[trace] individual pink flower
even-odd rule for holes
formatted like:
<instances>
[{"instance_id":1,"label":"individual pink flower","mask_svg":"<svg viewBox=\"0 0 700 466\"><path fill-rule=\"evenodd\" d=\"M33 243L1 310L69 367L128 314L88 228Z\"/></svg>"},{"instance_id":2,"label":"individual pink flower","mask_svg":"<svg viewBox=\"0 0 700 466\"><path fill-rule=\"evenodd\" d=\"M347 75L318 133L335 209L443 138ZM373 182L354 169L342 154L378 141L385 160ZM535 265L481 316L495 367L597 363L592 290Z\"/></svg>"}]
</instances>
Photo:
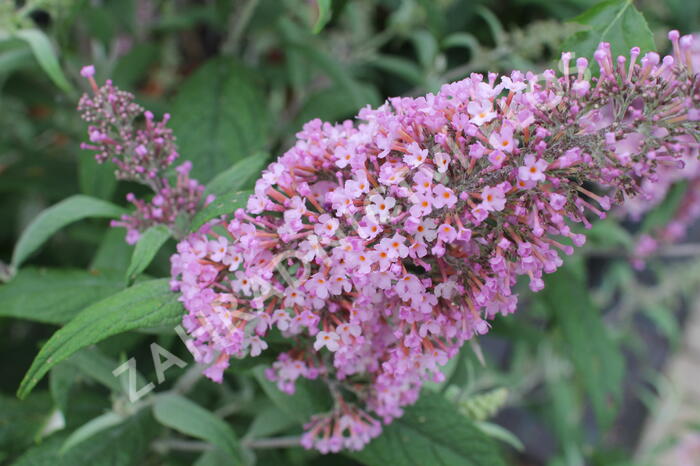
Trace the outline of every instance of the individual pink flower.
<instances>
[{"instance_id":1,"label":"individual pink flower","mask_svg":"<svg viewBox=\"0 0 700 466\"><path fill-rule=\"evenodd\" d=\"M432 210L433 204L433 198L427 194L422 193L418 193L414 195L413 204L409 211L413 217L420 218L424 216L429 214Z\"/></svg>"},{"instance_id":2,"label":"individual pink flower","mask_svg":"<svg viewBox=\"0 0 700 466\"><path fill-rule=\"evenodd\" d=\"M500 168L506 162L507 156L502 150L498 149L499 150L494 150L489 153L488 161L492 164L494 168Z\"/></svg>"},{"instance_id":3,"label":"individual pink flower","mask_svg":"<svg viewBox=\"0 0 700 466\"><path fill-rule=\"evenodd\" d=\"M524 165L518 168L518 176L520 180L535 182L540 182L545 180L544 171L548 168L548 163L543 159L538 159L532 154L527 154L524 159Z\"/></svg>"},{"instance_id":4,"label":"individual pink flower","mask_svg":"<svg viewBox=\"0 0 700 466\"><path fill-rule=\"evenodd\" d=\"M318 222L314 227L314 231L317 235L321 236L325 236L329 237L334 235L339 226L339 221L328 214L324 214L319 217Z\"/></svg>"},{"instance_id":5,"label":"individual pink flower","mask_svg":"<svg viewBox=\"0 0 700 466\"><path fill-rule=\"evenodd\" d=\"M305 284L305 288L311 292L313 292L318 298L323 299L327 298L329 295L330 284L328 278L322 272L318 272L310 277L308 281Z\"/></svg>"},{"instance_id":6,"label":"individual pink flower","mask_svg":"<svg viewBox=\"0 0 700 466\"><path fill-rule=\"evenodd\" d=\"M495 118L497 114L493 111L491 102L487 100L483 101L477 102L470 102L467 106L467 110L471 116L470 121L476 125L480 126L491 121Z\"/></svg>"},{"instance_id":7,"label":"individual pink flower","mask_svg":"<svg viewBox=\"0 0 700 466\"><path fill-rule=\"evenodd\" d=\"M484 210L489 211L500 211L504 209L506 200L504 191L500 187L496 186L497 187L485 187L481 194L482 201L480 205Z\"/></svg>"},{"instance_id":8,"label":"individual pink flower","mask_svg":"<svg viewBox=\"0 0 700 466\"><path fill-rule=\"evenodd\" d=\"M494 149L506 152L512 152L515 147L517 146L517 142L514 138L513 133L513 128L509 125L505 125L501 127L500 131L493 131L489 137L489 142Z\"/></svg>"},{"instance_id":9,"label":"individual pink flower","mask_svg":"<svg viewBox=\"0 0 700 466\"><path fill-rule=\"evenodd\" d=\"M356 324L344 323L336 327L336 332L340 337L344 344L352 344L356 338L360 336L362 331L361 327Z\"/></svg>"},{"instance_id":10,"label":"individual pink flower","mask_svg":"<svg viewBox=\"0 0 700 466\"><path fill-rule=\"evenodd\" d=\"M395 206L396 200L390 196L384 197L378 194L373 194L369 199L372 204L366 210L369 215L374 217L374 221L383 223L387 221L391 213L391 209Z\"/></svg>"},{"instance_id":11,"label":"individual pink flower","mask_svg":"<svg viewBox=\"0 0 700 466\"><path fill-rule=\"evenodd\" d=\"M414 233L414 237L416 241L428 242L432 242L435 238L437 234L436 231L436 223L434 219L430 218L425 218L416 228L416 232Z\"/></svg>"},{"instance_id":12,"label":"individual pink flower","mask_svg":"<svg viewBox=\"0 0 700 466\"><path fill-rule=\"evenodd\" d=\"M426 149L422 149L416 142L413 142L407 146L408 153L404 155L403 159L405 163L414 168L418 167L426 161L430 152Z\"/></svg>"},{"instance_id":13,"label":"individual pink flower","mask_svg":"<svg viewBox=\"0 0 700 466\"><path fill-rule=\"evenodd\" d=\"M435 156L435 163L438 169L438 173L446 173L448 169L451 158L447 153L443 152L438 152Z\"/></svg>"},{"instance_id":14,"label":"individual pink flower","mask_svg":"<svg viewBox=\"0 0 700 466\"><path fill-rule=\"evenodd\" d=\"M382 227L377 223L378 219L374 218L374 216L366 216L362 218L361 225L358 226L357 231L360 237L364 239L373 239L383 231Z\"/></svg>"},{"instance_id":15,"label":"individual pink flower","mask_svg":"<svg viewBox=\"0 0 700 466\"><path fill-rule=\"evenodd\" d=\"M268 348L268 343L263 340L258 336L252 336L249 341L250 349L250 353L249 351L250 356L254 357L260 355L262 351Z\"/></svg>"},{"instance_id":16,"label":"individual pink flower","mask_svg":"<svg viewBox=\"0 0 700 466\"><path fill-rule=\"evenodd\" d=\"M433 206L436 208L440 208L444 207L451 208L457 203L457 198L452 190L448 188L441 184L437 184L433 190L434 197L433 198Z\"/></svg>"},{"instance_id":17,"label":"individual pink flower","mask_svg":"<svg viewBox=\"0 0 700 466\"><path fill-rule=\"evenodd\" d=\"M450 243L456 239L457 235L457 231L450 224L444 223L438 227L437 232L438 230L438 236L439 240L448 243Z\"/></svg>"},{"instance_id":18,"label":"individual pink flower","mask_svg":"<svg viewBox=\"0 0 700 466\"><path fill-rule=\"evenodd\" d=\"M334 352L338 350L340 346L339 344L340 338L336 332L332 332L320 331L316 336L315 342L313 346L314 350L318 351L325 346L329 351Z\"/></svg>"}]
</instances>

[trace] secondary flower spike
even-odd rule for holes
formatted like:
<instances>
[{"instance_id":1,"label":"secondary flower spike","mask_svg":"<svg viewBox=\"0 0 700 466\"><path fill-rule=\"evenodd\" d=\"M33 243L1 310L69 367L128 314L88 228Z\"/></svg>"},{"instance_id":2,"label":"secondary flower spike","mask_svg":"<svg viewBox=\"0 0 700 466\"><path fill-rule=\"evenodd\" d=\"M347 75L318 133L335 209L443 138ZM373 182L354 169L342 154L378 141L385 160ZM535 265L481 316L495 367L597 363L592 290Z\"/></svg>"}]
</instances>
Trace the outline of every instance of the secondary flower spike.
<instances>
[{"instance_id":1,"label":"secondary flower spike","mask_svg":"<svg viewBox=\"0 0 700 466\"><path fill-rule=\"evenodd\" d=\"M116 175L119 179L135 181L149 186L156 194L149 203L138 199L130 192L126 199L136 206L136 211L131 215L123 215L121 219L112 222L112 226L127 228L126 242L132 244L138 241L141 232L151 226L162 224L174 229L179 215L192 217L198 209L205 188L189 176L192 165L188 160L176 168L177 178L173 186L165 172L178 157L173 132L167 125L170 117L167 113L160 122L155 121L153 114L135 103L133 94L117 89L109 80L100 88L94 79L95 66L89 65L81 69L81 75L89 81L94 95L83 94L78 106L82 118L90 124L88 131L90 143L82 143L80 148L96 151L95 158L99 164L109 160L117 166ZM138 124L141 118L144 124Z\"/></svg>"},{"instance_id":2,"label":"secondary flower spike","mask_svg":"<svg viewBox=\"0 0 700 466\"><path fill-rule=\"evenodd\" d=\"M562 263L560 252L569 254L586 239L571 229L572 224L589 225L590 216L604 217L611 206L635 195L658 170L681 166L689 152L698 157L700 81L687 52L693 39L673 31L674 54L663 58L651 51L640 58L639 49L632 49L629 57L612 57L609 44L601 43L594 56L601 75L590 79L587 60L580 58L561 77L549 70L540 75L515 71L509 76L471 74L470 78L443 86L439 93L417 98L393 98L377 109L363 108L355 121L332 124L316 120L306 123L294 146L264 171L246 208L213 221L181 242L172 260L172 282L187 310L183 324L194 339L189 343L199 362L212 363L205 375L220 382L230 359L260 354L272 330L281 332L290 346L266 372L282 391L293 393L298 377L324 381L332 396L334 407L309 419L301 444L325 452L361 448L381 431L381 425L402 415L402 407L415 402L425 380L443 380L439 368L455 355L466 340L488 331L494 315L514 313L518 299L513 290L517 277L525 276L533 292L544 288L543 274L554 272Z\"/></svg>"}]
</instances>

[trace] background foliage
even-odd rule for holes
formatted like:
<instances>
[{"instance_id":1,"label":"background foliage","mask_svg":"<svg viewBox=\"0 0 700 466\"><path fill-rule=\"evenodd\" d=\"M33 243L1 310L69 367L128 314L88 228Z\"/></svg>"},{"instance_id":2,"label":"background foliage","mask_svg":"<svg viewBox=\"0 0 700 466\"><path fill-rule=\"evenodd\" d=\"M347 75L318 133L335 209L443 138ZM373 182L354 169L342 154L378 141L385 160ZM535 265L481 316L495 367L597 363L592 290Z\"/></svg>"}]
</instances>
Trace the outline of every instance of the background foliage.
<instances>
[{"instance_id":1,"label":"background foliage","mask_svg":"<svg viewBox=\"0 0 700 466\"><path fill-rule=\"evenodd\" d=\"M610 219L595 224L588 247L548 280L546 291L528 297L515 317L495 321L491 334L468 346L445 369L447 381L427 388L420 401L361 453L323 456L292 446L303 422L326 401L312 383L303 383L293 397L282 394L260 374L269 356L244 361L228 370L221 386L199 379L200 371L173 330L182 310L167 285L168 259L176 244L167 231L151 229L134 248L124 243L124 230L108 228L106 219L122 214L126 192L140 192L142 187L115 182L110 165L100 165L78 147L86 131L74 108L84 84L77 74L83 64L95 63L99 81L111 77L120 88L136 91L138 102L158 113L169 113L183 158L194 161L194 174L218 200L196 218L194 227L242 202L233 192L250 187L261 169L287 147L302 123L316 117L335 122L353 116L362 105L378 105L389 95L420 95L474 72L542 69L554 66L562 47L590 57L599 40L611 41L615 54L635 45L654 50L670 27L689 32L700 30L700 3L682 1L506 0L495 2L460 0L171 0L3 0L0 7L0 260L0 352L4 353L0 383L0 461L18 465L269 464L309 465L340 464L472 464L631 465L642 419L656 400L659 364L678 341L683 304L700 282L698 259L653 262L643 275L633 271L626 256L634 245L634 235L662 223L682 185L639 226ZM156 343L187 363L169 368L161 384L153 362L152 343ZM132 381L111 372L133 356L139 375ZM128 399L129 383L157 388L135 404ZM634 461L634 465L654 460L653 453Z\"/></svg>"}]
</instances>

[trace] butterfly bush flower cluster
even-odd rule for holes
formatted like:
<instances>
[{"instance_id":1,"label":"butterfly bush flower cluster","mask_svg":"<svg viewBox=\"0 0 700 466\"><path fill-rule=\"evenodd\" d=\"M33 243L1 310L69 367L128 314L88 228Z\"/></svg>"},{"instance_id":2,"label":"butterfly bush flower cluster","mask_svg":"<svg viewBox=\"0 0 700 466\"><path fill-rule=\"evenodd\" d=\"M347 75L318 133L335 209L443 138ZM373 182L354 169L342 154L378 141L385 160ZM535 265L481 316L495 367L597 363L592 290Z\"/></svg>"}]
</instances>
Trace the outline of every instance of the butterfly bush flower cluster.
<instances>
[{"instance_id":1,"label":"butterfly bush flower cluster","mask_svg":"<svg viewBox=\"0 0 700 466\"><path fill-rule=\"evenodd\" d=\"M293 393L297 379L318 379L327 385L334 401L331 410L313 416L306 425L301 445L324 452L361 448L418 398L423 382L444 380L440 370L467 340L488 332L494 316L512 314L517 307L516 281L522 277L533 292L544 288L543 274L554 272L562 263L561 253L570 254L586 240L571 225L589 226L591 217L604 217L612 205L639 194L647 180L654 180L658 171L678 169L698 152L700 83L688 53L693 39L670 33L675 52L667 57L633 48L628 57L613 57L608 43L601 43L594 56L601 75L591 78L588 60L563 53L561 76L549 69L541 75L514 71L510 76L472 74L469 78L443 86L438 93L416 98L393 98L377 109L363 108L355 121L332 124L313 119L298 133L296 144L264 171L245 207L212 221L180 243L172 259L172 287L179 291L187 312L183 321L197 360L210 364L205 374L219 383L231 359L259 355L282 336L288 350L281 353L265 374L284 392Z\"/></svg>"},{"instance_id":2,"label":"butterfly bush flower cluster","mask_svg":"<svg viewBox=\"0 0 700 466\"><path fill-rule=\"evenodd\" d=\"M651 210L658 207L667 197L671 189L677 186L682 188L683 192L670 220L655 230L639 235L633 255L633 265L643 269L646 259L658 251L661 246L678 242L684 238L688 229L700 216L700 163L697 145L688 144L680 148L681 153L680 160L684 163L682 168L665 166L661 167L653 174L641 183L639 194L618 207L619 213L634 221L638 221ZM690 53L689 59L695 72L700 71L700 37L696 34L690 46L688 37L685 38L684 53ZM677 32L671 32L670 37L677 51L682 47ZM685 186L679 186L682 182Z\"/></svg>"},{"instance_id":3,"label":"butterfly bush flower cluster","mask_svg":"<svg viewBox=\"0 0 700 466\"><path fill-rule=\"evenodd\" d=\"M135 212L112 222L112 226L127 228L126 242L132 244L138 241L141 232L153 225L162 224L173 228L179 215L191 217L198 209L205 188L189 176L192 162L185 162L175 168L177 174L175 184L171 183L166 175L167 170L179 156L172 130L166 126L170 117L167 113L161 121L156 121L153 114L135 103L133 94L117 89L109 80L100 88L94 80L94 66L85 66L80 74L89 80L94 95L83 94L78 106L82 119L89 123L88 134L90 142L81 144L81 148L95 151L95 158L100 164L110 160L117 166L116 175L118 179L134 181L147 185L155 192L155 196L148 202L138 199L131 192L126 199L136 207Z\"/></svg>"}]
</instances>

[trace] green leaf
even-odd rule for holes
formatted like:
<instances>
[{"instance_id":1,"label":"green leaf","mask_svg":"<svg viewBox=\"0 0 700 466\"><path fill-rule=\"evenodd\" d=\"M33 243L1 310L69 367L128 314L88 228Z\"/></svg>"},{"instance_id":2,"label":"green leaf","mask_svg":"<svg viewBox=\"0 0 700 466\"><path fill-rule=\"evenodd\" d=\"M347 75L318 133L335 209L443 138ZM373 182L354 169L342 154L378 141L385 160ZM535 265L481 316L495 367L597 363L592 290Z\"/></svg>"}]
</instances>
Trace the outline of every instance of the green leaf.
<instances>
[{"instance_id":1,"label":"green leaf","mask_svg":"<svg viewBox=\"0 0 700 466\"><path fill-rule=\"evenodd\" d=\"M473 54L471 55L476 55L480 50L480 45L478 41L472 34L464 32L457 32L459 33L454 33L445 38L442 45L444 49L445 48L460 47L466 48Z\"/></svg>"},{"instance_id":2,"label":"green leaf","mask_svg":"<svg viewBox=\"0 0 700 466\"><path fill-rule=\"evenodd\" d=\"M168 395L157 399L153 409L154 417L162 424L172 428L184 434L207 441L229 455L234 464L242 464L242 458L240 448L234 432L226 423L207 410L189 400L178 395Z\"/></svg>"},{"instance_id":3,"label":"green leaf","mask_svg":"<svg viewBox=\"0 0 700 466\"><path fill-rule=\"evenodd\" d=\"M252 188L252 184L256 181L260 173L267 163L268 159L268 154L262 152L247 157L237 162L228 169L218 175L207 184L204 196L212 194L218 196L235 191Z\"/></svg>"},{"instance_id":4,"label":"green leaf","mask_svg":"<svg viewBox=\"0 0 700 466\"><path fill-rule=\"evenodd\" d=\"M21 401L4 395L0 395L0 451L13 452L32 443L40 433L51 414L51 399L46 392L39 392L25 401Z\"/></svg>"},{"instance_id":5,"label":"green leaf","mask_svg":"<svg viewBox=\"0 0 700 466\"><path fill-rule=\"evenodd\" d=\"M468 419L456 412L454 405L439 395L431 392L424 392L415 405L406 408L404 415L383 428L383 433L371 442L361 451L347 454L367 466L391 465L396 466L435 465L453 466L494 466L505 465L494 443Z\"/></svg>"},{"instance_id":6,"label":"green leaf","mask_svg":"<svg viewBox=\"0 0 700 466\"><path fill-rule=\"evenodd\" d=\"M348 68L326 52L319 44L315 44L303 30L299 30L295 24L285 18L278 23L287 47L285 52L293 57L297 54L305 59L317 68L321 70L334 82L336 87L343 90L352 104L357 109L367 104L374 105L378 103L371 100L374 96L368 93L364 87L355 79ZM305 68L298 71L309 72ZM298 85L303 83L294 83Z\"/></svg>"},{"instance_id":7,"label":"green leaf","mask_svg":"<svg viewBox=\"0 0 700 466\"><path fill-rule=\"evenodd\" d=\"M230 466L229 456L223 452L218 449L210 449L212 450L205 451L197 460L194 464L194 466Z\"/></svg>"},{"instance_id":8,"label":"green leaf","mask_svg":"<svg viewBox=\"0 0 700 466\"><path fill-rule=\"evenodd\" d=\"M126 273L126 280L131 281L138 275L144 271L152 261L156 254L171 235L169 229L163 225L152 226L142 234L135 247L131 257L131 262Z\"/></svg>"},{"instance_id":9,"label":"green leaf","mask_svg":"<svg viewBox=\"0 0 700 466\"><path fill-rule=\"evenodd\" d=\"M76 353L66 360L63 364L71 365L90 378L100 383L115 393L119 393L125 391L119 379L113 375L113 370L120 365L117 361L100 352L98 348L84 348ZM142 375L137 372L137 386L142 387L145 383Z\"/></svg>"},{"instance_id":10,"label":"green leaf","mask_svg":"<svg viewBox=\"0 0 700 466\"><path fill-rule=\"evenodd\" d=\"M44 243L47 239L60 229L73 222L90 217L115 218L124 213L123 209L111 203L83 195L74 195L45 210L33 220L21 235L14 249L12 259L12 265L16 268Z\"/></svg>"},{"instance_id":11,"label":"green leaf","mask_svg":"<svg viewBox=\"0 0 700 466\"><path fill-rule=\"evenodd\" d=\"M65 414L68 410L69 399L71 390L78 375L78 369L72 365L66 363L62 363L53 368L50 372L49 377L49 389L52 397L57 407Z\"/></svg>"},{"instance_id":12,"label":"green leaf","mask_svg":"<svg viewBox=\"0 0 700 466\"><path fill-rule=\"evenodd\" d=\"M70 93L74 93L74 88L67 80L61 69L54 49L49 39L40 29L23 29L16 32L16 36L28 43L38 63L55 84L65 92Z\"/></svg>"},{"instance_id":13,"label":"green leaf","mask_svg":"<svg viewBox=\"0 0 700 466\"><path fill-rule=\"evenodd\" d=\"M622 392L622 380L624 376L624 361L620 350L610 336L599 311L592 300L587 286L585 274L575 268L569 263L545 279L546 286L540 295L543 302L548 308L562 334L562 345L573 363L577 374L591 400L596 417L603 426L607 426L615 417L614 402L619 402Z\"/></svg>"},{"instance_id":14,"label":"green leaf","mask_svg":"<svg viewBox=\"0 0 700 466\"><path fill-rule=\"evenodd\" d=\"M490 437L505 442L519 452L525 451L525 447L520 439L510 431L499 425L494 423L484 421L475 422L475 426L484 433Z\"/></svg>"},{"instance_id":15,"label":"green leaf","mask_svg":"<svg viewBox=\"0 0 700 466\"><path fill-rule=\"evenodd\" d=\"M245 206L249 196L253 193L250 191L242 191L238 192L232 192L219 196L210 204L196 214L189 231L196 231L204 224L209 221L224 214L228 214L232 213L237 209Z\"/></svg>"},{"instance_id":16,"label":"green leaf","mask_svg":"<svg viewBox=\"0 0 700 466\"><path fill-rule=\"evenodd\" d=\"M170 325L175 325L180 321L182 314L182 307L175 294L169 288L169 280L164 278L140 283L96 303L83 310L64 327L57 331L41 349L21 383L18 392L20 398L25 398L48 370L80 349L103 340L113 335L140 328Z\"/></svg>"},{"instance_id":17,"label":"green leaf","mask_svg":"<svg viewBox=\"0 0 700 466\"><path fill-rule=\"evenodd\" d=\"M7 74L17 69L23 68L34 64L34 61L31 50L26 44L21 44L21 47L13 48L0 52L0 73Z\"/></svg>"},{"instance_id":18,"label":"green leaf","mask_svg":"<svg viewBox=\"0 0 700 466\"><path fill-rule=\"evenodd\" d=\"M132 252L133 252L133 246L128 244L125 240L126 229L122 228L109 228L104 234L96 252L89 266L89 270L108 271L118 273L122 279L129 265Z\"/></svg>"},{"instance_id":19,"label":"green leaf","mask_svg":"<svg viewBox=\"0 0 700 466\"><path fill-rule=\"evenodd\" d=\"M259 438L269 436L280 432L297 424L288 414L277 406L273 406L269 404L259 412L252 421L248 430L245 435L245 438Z\"/></svg>"},{"instance_id":20,"label":"green leaf","mask_svg":"<svg viewBox=\"0 0 700 466\"><path fill-rule=\"evenodd\" d=\"M662 304L650 303L641 308L644 317L645 315L656 327L661 333L673 343L677 343L681 332L677 318L672 309Z\"/></svg>"},{"instance_id":21,"label":"green leaf","mask_svg":"<svg viewBox=\"0 0 700 466\"><path fill-rule=\"evenodd\" d=\"M491 11L487 8L482 6L478 6L475 11L479 15L485 20L489 28L495 42L498 47L503 46L506 42L507 36L501 23L496 15Z\"/></svg>"},{"instance_id":22,"label":"green leaf","mask_svg":"<svg viewBox=\"0 0 700 466\"><path fill-rule=\"evenodd\" d=\"M91 420L74 431L66 440L58 453L62 455L64 454L77 445L85 441L94 436L98 433L119 424L124 421L123 417L113 412L108 412Z\"/></svg>"},{"instance_id":23,"label":"green leaf","mask_svg":"<svg viewBox=\"0 0 700 466\"><path fill-rule=\"evenodd\" d=\"M435 37L428 30L419 30L412 34L411 38L418 57L418 61L424 70L432 70L434 61L437 56L439 47Z\"/></svg>"},{"instance_id":24,"label":"green leaf","mask_svg":"<svg viewBox=\"0 0 700 466\"><path fill-rule=\"evenodd\" d=\"M331 0L316 0L315 4L317 9L316 20L312 29L312 33L316 34L320 33L331 18L332 14L331 5Z\"/></svg>"},{"instance_id":25,"label":"green leaf","mask_svg":"<svg viewBox=\"0 0 700 466\"><path fill-rule=\"evenodd\" d=\"M260 151L266 146L269 122L265 102L255 83L252 73L241 65L226 58L210 61L198 69L182 86L173 104L172 128L177 137L180 152L193 162L192 176L202 182L206 182L238 161Z\"/></svg>"},{"instance_id":26,"label":"green leaf","mask_svg":"<svg viewBox=\"0 0 700 466\"><path fill-rule=\"evenodd\" d=\"M275 404L281 410L301 424L308 422L312 415L330 410L331 405L330 396L325 386L317 381L311 381L306 379L297 381L294 394L289 395L279 390L274 382L269 381L264 374L264 366L258 366L253 371L256 379L263 389L265 393Z\"/></svg>"},{"instance_id":27,"label":"green leaf","mask_svg":"<svg viewBox=\"0 0 700 466\"><path fill-rule=\"evenodd\" d=\"M576 57L592 57L600 42L610 42L613 57L620 55L627 56L631 48L637 46L642 50L642 54L656 48L653 36L644 17L635 7L632 0L605 0L571 20L586 27L586 29L576 33L564 42L561 50L575 52Z\"/></svg>"},{"instance_id":28,"label":"green leaf","mask_svg":"<svg viewBox=\"0 0 700 466\"><path fill-rule=\"evenodd\" d=\"M603 220L599 220L593 223L592 228L589 229L586 234L588 238L587 244L591 245L595 245L603 247L621 247L630 251L634 246L634 241L630 233L620 224L618 219L608 218Z\"/></svg>"},{"instance_id":29,"label":"green leaf","mask_svg":"<svg viewBox=\"0 0 700 466\"><path fill-rule=\"evenodd\" d=\"M40 444L30 449L12 465L15 466L72 466L81 465L102 466L139 466L147 463L144 459L151 441L157 433L157 425L150 414L150 410L142 410L122 423L98 432L87 441L82 443L79 448L72 448L63 455L59 454L65 438L60 435L52 436Z\"/></svg>"},{"instance_id":30,"label":"green leaf","mask_svg":"<svg viewBox=\"0 0 700 466\"><path fill-rule=\"evenodd\" d=\"M88 305L113 294L124 287L122 275L111 272L102 273L71 269L48 269L28 268L22 270L9 282L0 288L0 316L17 318L52 324L62 324L68 321Z\"/></svg>"},{"instance_id":31,"label":"green leaf","mask_svg":"<svg viewBox=\"0 0 700 466\"><path fill-rule=\"evenodd\" d=\"M81 192L87 195L109 201L114 193L117 183L114 166L110 163L98 163L95 159L93 154L87 151L81 151L78 155L78 171L80 188Z\"/></svg>"},{"instance_id":32,"label":"green leaf","mask_svg":"<svg viewBox=\"0 0 700 466\"><path fill-rule=\"evenodd\" d=\"M120 58L111 76L116 86L125 89L136 87L138 81L146 76L152 69L152 65L157 61L160 54L160 50L159 46L151 42L133 44L130 51Z\"/></svg>"},{"instance_id":33,"label":"green leaf","mask_svg":"<svg viewBox=\"0 0 700 466\"><path fill-rule=\"evenodd\" d=\"M414 85L423 85L425 82L425 78L423 72L420 67L410 60L390 55L379 55L369 62L370 65L395 75Z\"/></svg>"}]
</instances>

